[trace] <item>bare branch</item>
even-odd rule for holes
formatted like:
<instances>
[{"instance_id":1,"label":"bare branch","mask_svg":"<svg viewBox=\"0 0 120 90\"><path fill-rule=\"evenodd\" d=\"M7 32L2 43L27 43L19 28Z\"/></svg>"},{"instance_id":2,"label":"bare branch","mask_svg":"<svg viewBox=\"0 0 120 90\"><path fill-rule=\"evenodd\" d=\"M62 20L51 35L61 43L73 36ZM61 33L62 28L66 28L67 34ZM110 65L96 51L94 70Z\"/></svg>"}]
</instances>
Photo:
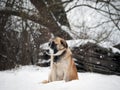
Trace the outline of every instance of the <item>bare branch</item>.
<instances>
[{"instance_id":1,"label":"bare branch","mask_svg":"<svg viewBox=\"0 0 120 90\"><path fill-rule=\"evenodd\" d=\"M114 13L111 13L110 11L110 13L107 11L97 8L87 4L79 4L81 5L76 5L70 8L70 9L66 11L66 13L78 7L88 7L92 9L98 10L105 13L113 15L118 16L118 14ZM120 15L119 15L119 16L120 16Z\"/></svg>"},{"instance_id":2,"label":"bare branch","mask_svg":"<svg viewBox=\"0 0 120 90\"><path fill-rule=\"evenodd\" d=\"M104 24L107 23L112 22L112 20L106 20L108 21L101 22L101 23L94 26L92 27L87 28L90 29L91 29L99 27ZM119 21L120 19L114 19L114 21Z\"/></svg>"},{"instance_id":3,"label":"bare branch","mask_svg":"<svg viewBox=\"0 0 120 90\"><path fill-rule=\"evenodd\" d=\"M112 4L110 0L109 1L99 0L99 2L105 3L113 7L115 10L120 11L120 8L118 8L113 4Z\"/></svg>"},{"instance_id":4,"label":"bare branch","mask_svg":"<svg viewBox=\"0 0 120 90\"><path fill-rule=\"evenodd\" d=\"M110 10L108 5L109 17L117 28L119 31L120 29L120 28L118 24L119 23L116 23L114 19L112 17L110 13Z\"/></svg>"}]
</instances>

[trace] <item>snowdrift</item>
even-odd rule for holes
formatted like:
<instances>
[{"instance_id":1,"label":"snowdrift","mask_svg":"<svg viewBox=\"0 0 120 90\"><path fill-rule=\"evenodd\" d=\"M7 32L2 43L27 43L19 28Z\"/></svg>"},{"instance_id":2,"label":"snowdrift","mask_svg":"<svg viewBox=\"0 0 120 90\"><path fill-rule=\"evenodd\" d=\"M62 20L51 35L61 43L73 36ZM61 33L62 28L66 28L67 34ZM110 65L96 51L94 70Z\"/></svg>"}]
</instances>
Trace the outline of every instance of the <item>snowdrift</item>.
<instances>
[{"instance_id":1,"label":"snowdrift","mask_svg":"<svg viewBox=\"0 0 120 90\"><path fill-rule=\"evenodd\" d=\"M33 66L23 66L21 67L16 69L4 71L0 71L0 90L120 90L120 77L115 75L105 75L93 73L79 73L79 80L69 81L71 82L59 81L53 82L46 84L41 84L41 81L47 79L48 75L50 69L48 68L44 68Z\"/></svg>"}]
</instances>

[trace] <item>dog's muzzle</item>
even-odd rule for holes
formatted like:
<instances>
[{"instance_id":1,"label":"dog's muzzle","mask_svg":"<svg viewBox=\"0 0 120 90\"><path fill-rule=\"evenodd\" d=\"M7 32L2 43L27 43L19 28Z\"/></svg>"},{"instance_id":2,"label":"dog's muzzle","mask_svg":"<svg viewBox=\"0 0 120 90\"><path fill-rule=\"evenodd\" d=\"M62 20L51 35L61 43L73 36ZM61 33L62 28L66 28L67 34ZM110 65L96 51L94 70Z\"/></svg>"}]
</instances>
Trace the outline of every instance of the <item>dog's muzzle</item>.
<instances>
[{"instance_id":1,"label":"dog's muzzle","mask_svg":"<svg viewBox=\"0 0 120 90\"><path fill-rule=\"evenodd\" d=\"M58 52L57 45L57 43L56 45L53 41L48 44L49 48L49 52L50 54L54 54Z\"/></svg>"}]
</instances>

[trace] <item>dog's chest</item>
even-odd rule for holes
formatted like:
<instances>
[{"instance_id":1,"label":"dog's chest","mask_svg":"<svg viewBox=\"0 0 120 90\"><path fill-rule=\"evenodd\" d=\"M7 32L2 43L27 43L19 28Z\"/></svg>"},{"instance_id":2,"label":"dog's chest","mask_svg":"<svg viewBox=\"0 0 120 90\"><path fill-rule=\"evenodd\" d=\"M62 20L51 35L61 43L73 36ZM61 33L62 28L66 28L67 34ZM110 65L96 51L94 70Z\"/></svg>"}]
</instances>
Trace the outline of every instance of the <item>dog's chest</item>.
<instances>
[{"instance_id":1,"label":"dog's chest","mask_svg":"<svg viewBox=\"0 0 120 90\"><path fill-rule=\"evenodd\" d=\"M62 60L62 61L56 63L56 67L58 70L62 69L60 70L65 70L68 66L68 62L67 64L66 60Z\"/></svg>"},{"instance_id":2,"label":"dog's chest","mask_svg":"<svg viewBox=\"0 0 120 90\"><path fill-rule=\"evenodd\" d=\"M53 65L55 65L54 70L56 74L57 78L62 80L65 73L67 69L68 65L68 63L64 60L65 61L58 62Z\"/></svg>"}]
</instances>

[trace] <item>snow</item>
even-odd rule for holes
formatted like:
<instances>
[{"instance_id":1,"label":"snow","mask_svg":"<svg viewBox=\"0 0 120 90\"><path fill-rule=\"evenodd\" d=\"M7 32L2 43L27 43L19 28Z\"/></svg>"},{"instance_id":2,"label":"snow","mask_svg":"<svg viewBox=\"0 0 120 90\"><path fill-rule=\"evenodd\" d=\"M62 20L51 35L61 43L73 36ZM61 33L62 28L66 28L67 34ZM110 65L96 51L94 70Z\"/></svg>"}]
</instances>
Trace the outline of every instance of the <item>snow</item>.
<instances>
[{"instance_id":1,"label":"snow","mask_svg":"<svg viewBox=\"0 0 120 90\"><path fill-rule=\"evenodd\" d=\"M111 49L113 53L120 53L120 50L114 47L113 46L110 42L102 42L97 45L100 45L102 47L109 49Z\"/></svg>"},{"instance_id":2,"label":"snow","mask_svg":"<svg viewBox=\"0 0 120 90\"><path fill-rule=\"evenodd\" d=\"M95 41L94 40L86 39L77 39L75 40L67 40L67 42L69 46L69 47L73 48L71 47L79 47L81 45L87 44L88 42L95 43Z\"/></svg>"},{"instance_id":3,"label":"snow","mask_svg":"<svg viewBox=\"0 0 120 90\"><path fill-rule=\"evenodd\" d=\"M21 67L16 69L4 71L0 71L0 90L120 90L120 77L115 75L105 75L94 73L78 73L79 75L79 80L74 80L69 82L61 81L57 81L46 84L42 84L41 82L42 80L46 80L48 76L50 70L48 66L48 68L44 68L35 66L21 66Z\"/></svg>"}]
</instances>

